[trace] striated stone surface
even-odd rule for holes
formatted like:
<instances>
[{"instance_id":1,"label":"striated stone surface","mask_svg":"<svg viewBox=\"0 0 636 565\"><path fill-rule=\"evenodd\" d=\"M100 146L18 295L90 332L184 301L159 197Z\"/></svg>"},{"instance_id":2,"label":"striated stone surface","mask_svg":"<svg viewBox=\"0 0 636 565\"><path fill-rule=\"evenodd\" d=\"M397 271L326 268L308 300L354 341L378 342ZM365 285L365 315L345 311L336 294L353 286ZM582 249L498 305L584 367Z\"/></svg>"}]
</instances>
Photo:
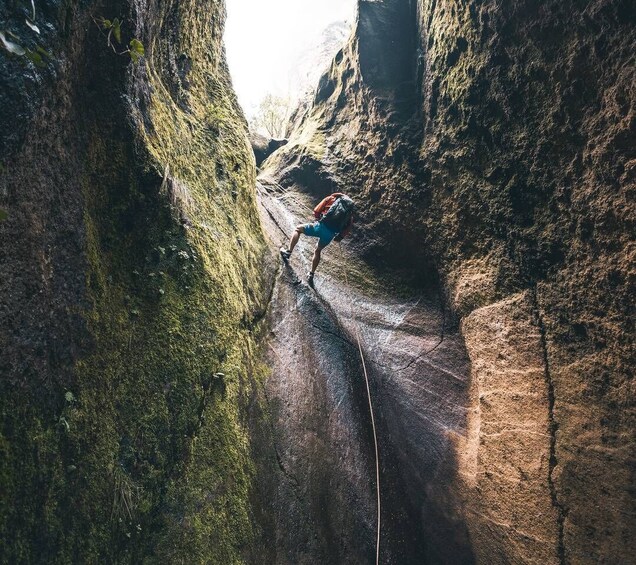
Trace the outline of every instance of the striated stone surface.
<instances>
[{"instance_id":1,"label":"striated stone surface","mask_svg":"<svg viewBox=\"0 0 636 565\"><path fill-rule=\"evenodd\" d=\"M356 246L358 254L377 265L409 265L421 279L441 280L450 308L460 316L472 367L468 438L455 441L459 470L441 477L423 473L417 484L421 491L450 493L437 497L438 512L464 515L475 557L482 562L620 563L632 560L636 530L633 487L635 415L633 377L636 361L634 345L636 133L635 7L628 1L466 3L454 0L406 2L361 2L354 35L319 82L313 104L298 123L287 146L263 164L265 169L285 186L294 185L318 197L337 189L352 193L360 204ZM441 548L447 543L422 519L420 532ZM397 426L406 416L398 411L387 418ZM396 450L405 445L394 436Z\"/></svg>"},{"instance_id":2,"label":"striated stone surface","mask_svg":"<svg viewBox=\"0 0 636 565\"><path fill-rule=\"evenodd\" d=\"M471 399L466 444L458 444L463 501L478 562L501 563L515 562L545 564L559 562L554 550L558 542L558 510L552 502L552 483L545 478L550 476L552 454L550 401L542 339L530 295L527 291L473 311L462 323L462 330L471 362Z\"/></svg>"},{"instance_id":3,"label":"striated stone surface","mask_svg":"<svg viewBox=\"0 0 636 565\"><path fill-rule=\"evenodd\" d=\"M244 122L231 89L222 48L224 7L218 0L48 2L36 5L41 36L27 35L28 6L13 2L0 6L0 25L32 49L45 48L43 66L0 51L0 250L4 266L0 280L0 562L262 563L368 562L373 559L373 463L354 335L367 357L377 411L384 497L382 558L385 563L630 563L635 553L634 453L635 185L635 7L629 0L557 1L361 0L355 32L320 80L311 105L298 113L290 143L263 163L274 179L319 198L338 188L352 194L361 206L353 245L342 258L327 252L313 295L286 271L267 318L265 293L274 274L260 236L253 189L254 167ZM91 17L123 18L124 46L133 36L143 42L147 56L136 66L110 50ZM265 317L279 332L265 340L272 372L262 394L257 329ZM267 216L288 230L304 215L287 203ZM275 227L265 224L276 245L285 242ZM291 264L299 272L307 271L306 257Z\"/></svg>"},{"instance_id":4,"label":"striated stone surface","mask_svg":"<svg viewBox=\"0 0 636 565\"><path fill-rule=\"evenodd\" d=\"M270 307L271 332L268 341L272 373L265 385L271 413L274 450L267 439L257 442L258 458L266 470L259 472L260 503L270 510L270 539L277 540L271 560L280 563L373 563L376 528L375 458L366 387L360 353L364 356L376 421L380 463L381 517L380 562L394 564L448 561L472 562L466 527L457 506L441 509L432 503L453 495L443 484L432 490L421 490L422 477L441 477L456 470L457 462L450 447L453 437L465 437L469 363L457 326L446 315L438 295L425 288L405 285L364 265L345 245L333 244L325 249L312 290L300 279L306 272L315 241L302 237L288 264L281 268ZM261 188L262 217L266 231L275 248L286 242L292 230L310 210L306 196L273 186ZM420 535L420 520L447 541L443 547L433 545Z\"/></svg>"}]
</instances>

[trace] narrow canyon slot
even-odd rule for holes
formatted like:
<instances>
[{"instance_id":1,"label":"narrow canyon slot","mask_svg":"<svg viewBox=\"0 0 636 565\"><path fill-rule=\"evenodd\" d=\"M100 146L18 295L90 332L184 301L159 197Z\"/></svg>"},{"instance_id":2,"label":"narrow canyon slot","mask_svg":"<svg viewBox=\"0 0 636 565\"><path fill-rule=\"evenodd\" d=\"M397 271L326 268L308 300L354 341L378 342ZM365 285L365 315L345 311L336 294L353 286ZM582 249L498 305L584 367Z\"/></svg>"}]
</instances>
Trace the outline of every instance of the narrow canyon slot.
<instances>
[{"instance_id":1,"label":"narrow canyon slot","mask_svg":"<svg viewBox=\"0 0 636 565\"><path fill-rule=\"evenodd\" d=\"M634 349L636 226L636 6L626 0L557 1L363 0L86 0L29 0L0 6L0 563L373 564L556 564L631 563L636 552Z\"/></svg>"}]
</instances>

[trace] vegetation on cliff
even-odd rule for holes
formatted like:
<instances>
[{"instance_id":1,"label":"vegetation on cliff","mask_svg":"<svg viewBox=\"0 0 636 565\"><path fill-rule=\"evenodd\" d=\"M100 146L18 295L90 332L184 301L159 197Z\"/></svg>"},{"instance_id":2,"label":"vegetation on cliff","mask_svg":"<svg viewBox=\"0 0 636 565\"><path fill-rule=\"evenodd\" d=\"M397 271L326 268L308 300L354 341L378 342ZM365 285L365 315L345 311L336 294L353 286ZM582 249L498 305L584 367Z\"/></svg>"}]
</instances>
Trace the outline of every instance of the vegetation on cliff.
<instances>
[{"instance_id":1,"label":"vegetation on cliff","mask_svg":"<svg viewBox=\"0 0 636 565\"><path fill-rule=\"evenodd\" d=\"M254 332L265 304L263 276L265 252L254 202L254 163L247 139L247 129L231 88L222 47L224 8L219 0L191 0L143 5L125 2L50 3L39 12L44 46L54 60L47 69L29 65L16 56L2 52L2 102L13 111L3 113L4 140L0 200L9 217L0 225L4 275L0 284L2 359L0 557L1 562L241 562L254 547L254 526L249 501L253 467L245 419L260 369ZM147 55L135 64L109 50L93 19L119 17L124 44L137 37ZM15 7L3 7L3 18Z\"/></svg>"}]
</instances>

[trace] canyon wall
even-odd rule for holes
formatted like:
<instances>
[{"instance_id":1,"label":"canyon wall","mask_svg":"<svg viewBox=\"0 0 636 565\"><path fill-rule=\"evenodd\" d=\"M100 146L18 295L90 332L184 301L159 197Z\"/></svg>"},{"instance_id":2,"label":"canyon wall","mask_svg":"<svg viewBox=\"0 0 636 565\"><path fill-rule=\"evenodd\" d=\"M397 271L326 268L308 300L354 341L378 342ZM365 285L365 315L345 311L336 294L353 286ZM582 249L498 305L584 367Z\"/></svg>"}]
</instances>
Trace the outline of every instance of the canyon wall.
<instances>
[{"instance_id":1,"label":"canyon wall","mask_svg":"<svg viewBox=\"0 0 636 565\"><path fill-rule=\"evenodd\" d=\"M263 369L257 362L255 333L265 305L264 249L254 198L254 159L247 140L247 127L231 88L222 42L225 9L221 0L45 2L35 1L35 32L24 23L33 16L29 3L7 2L0 9L0 28L11 43L30 50L0 48L0 255L3 264L0 279L0 563L208 562L231 563L258 559L260 534L252 516L250 498L253 469L247 425L247 403L260 402L254 392ZM125 51L134 38L144 46L146 56L135 62Z\"/></svg>"},{"instance_id":2,"label":"canyon wall","mask_svg":"<svg viewBox=\"0 0 636 565\"><path fill-rule=\"evenodd\" d=\"M443 473L419 474L412 468L427 469L429 462L403 455L404 482L426 494L412 499L422 534L431 540L430 558L435 562L454 562L458 549L436 529L435 515L465 522L473 556L480 563L621 563L632 559L636 529L633 489L635 408L632 376L636 365L634 346L636 133L635 98L636 13L630 1L567 2L423 0L410 2L387 0L379 2L361 1L355 31L319 83L312 106L298 120L288 143L262 166L285 186L298 186L318 197L337 189L353 194L360 207L354 246L367 261L382 268L406 265L423 283L440 284L462 332L471 362L471 380L465 430L448 434L454 448ZM385 399L384 419L409 419ZM401 438L392 437L399 454Z\"/></svg>"}]
</instances>

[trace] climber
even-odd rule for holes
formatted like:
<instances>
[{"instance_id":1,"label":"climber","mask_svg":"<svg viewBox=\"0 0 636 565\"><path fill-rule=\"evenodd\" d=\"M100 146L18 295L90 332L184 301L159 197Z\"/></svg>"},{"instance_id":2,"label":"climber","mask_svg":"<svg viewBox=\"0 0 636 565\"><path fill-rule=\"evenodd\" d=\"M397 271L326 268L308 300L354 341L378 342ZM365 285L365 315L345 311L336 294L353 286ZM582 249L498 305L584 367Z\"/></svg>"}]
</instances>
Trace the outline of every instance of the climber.
<instances>
[{"instance_id":1,"label":"climber","mask_svg":"<svg viewBox=\"0 0 636 565\"><path fill-rule=\"evenodd\" d=\"M350 231L353 223L354 203L348 196L342 193L336 192L325 198L315 207L313 213L316 220L315 222L298 225L290 240L288 248L281 247L280 252L283 260L288 261L301 235L319 238L313 256L311 270L308 274L308 283L312 286L315 271L320 261L322 249L326 247L332 240L341 241Z\"/></svg>"}]
</instances>

